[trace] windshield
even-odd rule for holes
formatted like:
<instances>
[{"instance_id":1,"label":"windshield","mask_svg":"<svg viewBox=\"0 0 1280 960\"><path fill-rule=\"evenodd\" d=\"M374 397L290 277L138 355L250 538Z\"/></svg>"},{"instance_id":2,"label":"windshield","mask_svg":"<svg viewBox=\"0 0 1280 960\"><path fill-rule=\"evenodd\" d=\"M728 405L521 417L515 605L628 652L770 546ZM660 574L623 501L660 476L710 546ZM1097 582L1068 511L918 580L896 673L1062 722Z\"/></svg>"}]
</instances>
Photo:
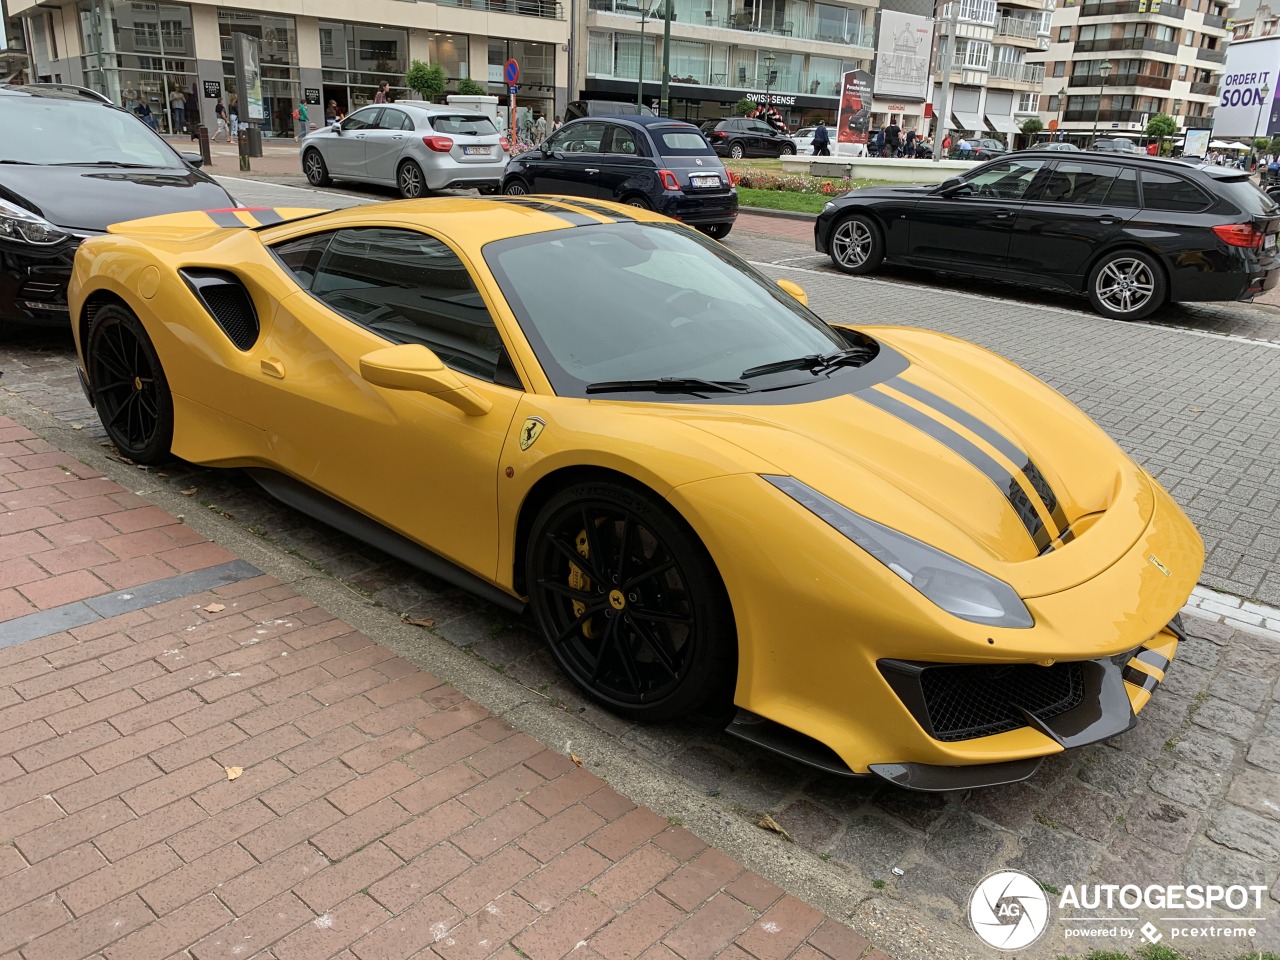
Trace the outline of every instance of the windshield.
<instances>
[{"instance_id":1,"label":"windshield","mask_svg":"<svg viewBox=\"0 0 1280 960\"><path fill-rule=\"evenodd\" d=\"M721 246L682 227L625 223L567 229L492 242L484 247L484 257L558 395L586 396L588 383L676 378L733 381L751 368L807 356L847 351L850 343L800 304ZM773 388L784 382L813 382L812 373L792 370L751 381L754 388Z\"/></svg>"},{"instance_id":2,"label":"windshield","mask_svg":"<svg viewBox=\"0 0 1280 960\"><path fill-rule=\"evenodd\" d=\"M0 124L11 133L0 147L0 160L32 164L138 165L150 167L179 168L184 166L177 154L141 120L123 111L95 101L23 96L0 97Z\"/></svg>"}]
</instances>

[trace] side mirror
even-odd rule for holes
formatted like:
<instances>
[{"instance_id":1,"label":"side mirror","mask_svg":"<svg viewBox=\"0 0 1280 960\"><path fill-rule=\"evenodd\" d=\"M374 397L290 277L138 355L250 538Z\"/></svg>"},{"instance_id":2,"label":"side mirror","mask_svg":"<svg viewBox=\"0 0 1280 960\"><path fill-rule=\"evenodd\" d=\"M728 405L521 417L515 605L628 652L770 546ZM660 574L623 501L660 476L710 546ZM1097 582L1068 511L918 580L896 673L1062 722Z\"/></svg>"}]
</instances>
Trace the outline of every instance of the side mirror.
<instances>
[{"instance_id":1,"label":"side mirror","mask_svg":"<svg viewBox=\"0 0 1280 960\"><path fill-rule=\"evenodd\" d=\"M776 281L778 287L786 293L806 307L808 306L808 299L807 294L802 287L790 280L783 278Z\"/></svg>"},{"instance_id":2,"label":"side mirror","mask_svg":"<svg viewBox=\"0 0 1280 960\"><path fill-rule=\"evenodd\" d=\"M203 158L201 154L186 152L179 154L183 160L192 167L199 168L203 166Z\"/></svg>"},{"instance_id":3,"label":"side mirror","mask_svg":"<svg viewBox=\"0 0 1280 960\"><path fill-rule=\"evenodd\" d=\"M940 195L949 196L964 186L964 182L962 178L958 177L952 177L943 181L937 191Z\"/></svg>"},{"instance_id":4,"label":"side mirror","mask_svg":"<svg viewBox=\"0 0 1280 960\"><path fill-rule=\"evenodd\" d=\"M404 344L374 351L360 358L360 372L363 379L372 384L390 389L413 391L437 397L456 407L469 416L479 416L488 413L493 405L469 387L430 350L420 344Z\"/></svg>"}]
</instances>

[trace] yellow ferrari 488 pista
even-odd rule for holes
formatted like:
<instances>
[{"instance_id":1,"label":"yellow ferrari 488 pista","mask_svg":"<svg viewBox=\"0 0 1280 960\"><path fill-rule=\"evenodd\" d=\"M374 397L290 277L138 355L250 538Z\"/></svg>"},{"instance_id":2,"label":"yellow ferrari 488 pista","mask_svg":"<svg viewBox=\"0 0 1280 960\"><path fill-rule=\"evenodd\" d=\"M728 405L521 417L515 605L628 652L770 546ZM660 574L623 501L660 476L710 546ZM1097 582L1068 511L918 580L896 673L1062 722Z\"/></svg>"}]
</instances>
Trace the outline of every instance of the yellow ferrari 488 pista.
<instances>
[{"instance_id":1,"label":"yellow ferrari 488 pista","mask_svg":"<svg viewBox=\"0 0 1280 960\"><path fill-rule=\"evenodd\" d=\"M335 212L237 209L165 216L118 225L79 247L70 299L85 388L111 438L128 458L151 464L171 455L210 466L243 468L282 500L512 609L528 608L563 669L602 705L631 718L661 720L724 706L731 732L824 769L933 791L1009 782L1030 776L1044 757L1126 731L1162 681L1182 634L1177 615L1200 574L1204 551L1196 531L1168 494L1068 400L1007 361L968 343L924 330L827 324L810 311L798 286L770 282L713 240L646 211L580 199L511 197L382 203Z\"/></svg>"}]
</instances>

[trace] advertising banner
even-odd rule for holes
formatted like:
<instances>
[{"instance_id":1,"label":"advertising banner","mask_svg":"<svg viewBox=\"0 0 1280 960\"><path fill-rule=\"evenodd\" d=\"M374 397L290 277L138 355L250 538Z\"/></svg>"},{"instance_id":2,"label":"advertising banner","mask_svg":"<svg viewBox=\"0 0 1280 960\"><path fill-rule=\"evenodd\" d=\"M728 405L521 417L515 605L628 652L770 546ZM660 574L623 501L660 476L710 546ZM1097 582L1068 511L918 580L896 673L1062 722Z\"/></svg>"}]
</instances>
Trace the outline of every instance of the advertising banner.
<instances>
[{"instance_id":1,"label":"advertising banner","mask_svg":"<svg viewBox=\"0 0 1280 960\"><path fill-rule=\"evenodd\" d=\"M923 100L927 98L930 78L929 61L933 21L927 18L881 9L877 41L874 91L877 96Z\"/></svg>"},{"instance_id":2,"label":"advertising banner","mask_svg":"<svg viewBox=\"0 0 1280 960\"><path fill-rule=\"evenodd\" d=\"M872 75L866 70L853 70L843 74L834 153L838 155L865 155L871 118L872 96Z\"/></svg>"},{"instance_id":3,"label":"advertising banner","mask_svg":"<svg viewBox=\"0 0 1280 960\"><path fill-rule=\"evenodd\" d=\"M243 33L234 33L233 39L234 65L238 96L238 115L242 121L262 122L265 118L260 61L259 40Z\"/></svg>"},{"instance_id":4,"label":"advertising banner","mask_svg":"<svg viewBox=\"0 0 1280 960\"><path fill-rule=\"evenodd\" d=\"M1233 42L1227 46L1227 58L1219 88L1219 100L1213 115L1213 134L1214 138L1266 136L1274 134L1280 127L1275 101L1279 86L1277 70L1280 65L1280 37L1264 37ZM1263 86L1269 89L1264 103Z\"/></svg>"}]
</instances>

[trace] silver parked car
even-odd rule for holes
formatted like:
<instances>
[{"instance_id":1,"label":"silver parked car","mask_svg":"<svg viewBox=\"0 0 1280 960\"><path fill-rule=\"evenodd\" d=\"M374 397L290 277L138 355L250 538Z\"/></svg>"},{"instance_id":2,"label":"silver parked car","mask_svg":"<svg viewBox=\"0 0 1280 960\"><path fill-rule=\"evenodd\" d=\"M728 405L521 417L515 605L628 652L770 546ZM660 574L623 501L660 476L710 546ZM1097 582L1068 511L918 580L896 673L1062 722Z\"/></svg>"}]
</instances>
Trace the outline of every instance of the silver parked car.
<instances>
[{"instance_id":1,"label":"silver parked car","mask_svg":"<svg viewBox=\"0 0 1280 960\"><path fill-rule=\"evenodd\" d=\"M452 188L475 188L486 194L497 191L508 159L507 150L492 120L486 115L465 109L412 101L362 107L340 122L306 135L301 146L301 164L310 184L323 187L336 178L395 185L404 198L417 198L427 192Z\"/></svg>"}]
</instances>

